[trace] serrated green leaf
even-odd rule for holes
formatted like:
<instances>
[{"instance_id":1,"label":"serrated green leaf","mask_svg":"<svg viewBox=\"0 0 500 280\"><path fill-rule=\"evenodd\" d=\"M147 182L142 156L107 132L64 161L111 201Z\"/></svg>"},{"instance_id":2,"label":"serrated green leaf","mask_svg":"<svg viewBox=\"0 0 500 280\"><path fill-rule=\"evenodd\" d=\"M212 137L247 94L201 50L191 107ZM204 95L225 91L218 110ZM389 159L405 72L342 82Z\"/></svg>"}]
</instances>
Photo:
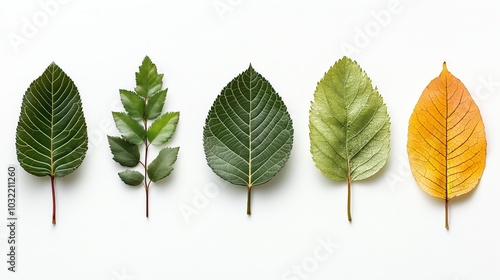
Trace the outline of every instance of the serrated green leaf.
<instances>
[{"instance_id":1,"label":"serrated green leaf","mask_svg":"<svg viewBox=\"0 0 500 280\"><path fill-rule=\"evenodd\" d=\"M250 214L250 200L252 187L267 182L279 172L288 160L292 148L293 138L293 132L292 121L284 103L268 81L253 69L251 64L248 69L231 81L216 99L208 114L204 128L204 148L208 164L216 174L232 184L246 186L248 191L247 213Z\"/></svg>"},{"instance_id":2,"label":"serrated green leaf","mask_svg":"<svg viewBox=\"0 0 500 280\"><path fill-rule=\"evenodd\" d=\"M146 136L146 132L143 126L140 125L137 121L133 119L125 113L121 112L112 112L113 118L115 122L116 126L122 135L124 139L128 141L133 144L138 145L142 144L144 141Z\"/></svg>"},{"instance_id":3,"label":"serrated green leaf","mask_svg":"<svg viewBox=\"0 0 500 280\"><path fill-rule=\"evenodd\" d=\"M167 89L156 92L148 100L145 111L145 118L149 120L151 120L157 118L161 114L166 98L167 93Z\"/></svg>"},{"instance_id":4,"label":"serrated green leaf","mask_svg":"<svg viewBox=\"0 0 500 280\"><path fill-rule=\"evenodd\" d=\"M17 157L20 164L27 172L36 176L51 176L52 190L54 192L54 177L60 177L70 174L82 164L88 147L87 127L86 125L79 93L74 83L66 73L54 63L51 63L41 76L32 82L24 95L18 124L16 132L16 145ZM55 207L52 221L55 225Z\"/></svg>"},{"instance_id":5,"label":"serrated green leaf","mask_svg":"<svg viewBox=\"0 0 500 280\"><path fill-rule=\"evenodd\" d=\"M145 102L143 98L142 98L134 92L121 89L120 91L120 95L122 103L125 109L130 117L136 120L140 120L144 118L144 114Z\"/></svg>"},{"instance_id":6,"label":"serrated green leaf","mask_svg":"<svg viewBox=\"0 0 500 280\"><path fill-rule=\"evenodd\" d=\"M311 147L311 151L315 164L322 174L332 180L339 181L348 181L348 198L350 198L350 182L364 179L373 175L383 167L387 161L390 148L390 119L387 112L387 108L377 89L373 87L370 79L357 63L348 58L344 57L333 65L318 84L314 96L314 100L311 104L309 123ZM350 199L348 199L348 219L351 220L350 209Z\"/></svg>"},{"instance_id":7,"label":"serrated green leaf","mask_svg":"<svg viewBox=\"0 0 500 280\"><path fill-rule=\"evenodd\" d=\"M172 170L172 166L176 159L179 148L161 150L157 158L150 163L148 159L153 158L152 152L156 149L150 149L150 144L159 145L167 142L175 131L179 116L178 112L170 113L160 116L164 106L167 93L167 89L162 90L162 85L163 74L158 74L157 69L147 55L136 73L136 84L135 93L124 90L120 91L122 102L128 114L112 112L115 122L124 139L118 138L119 143L109 143L115 145L113 153L115 161L123 165L135 166L138 162L145 168L144 172L140 178L137 171L126 171L119 174L122 179L126 184L139 184L140 179L144 180L144 186L146 194L146 217L149 217L149 191L151 184L169 175ZM146 141L144 152L144 161L139 161L139 146Z\"/></svg>"},{"instance_id":8,"label":"serrated green leaf","mask_svg":"<svg viewBox=\"0 0 500 280\"><path fill-rule=\"evenodd\" d=\"M127 170L123 171L118 173L118 174L121 179L124 183L132 186L136 186L142 183L144 179L144 177L140 172L132 170Z\"/></svg>"},{"instance_id":9,"label":"serrated green leaf","mask_svg":"<svg viewBox=\"0 0 500 280\"><path fill-rule=\"evenodd\" d=\"M153 160L149 165L147 171L149 177L151 181L156 182L166 177L170 174L173 169L173 164L175 163L179 149L179 147L174 148L163 148L159 153L156 159Z\"/></svg>"},{"instance_id":10,"label":"serrated green leaf","mask_svg":"<svg viewBox=\"0 0 500 280\"><path fill-rule=\"evenodd\" d=\"M175 131L179 118L179 112L171 112L163 115L161 117L154 121L152 125L148 129L147 133L148 139L152 145L160 145L165 143L169 141Z\"/></svg>"},{"instance_id":11,"label":"serrated green leaf","mask_svg":"<svg viewBox=\"0 0 500 280\"><path fill-rule=\"evenodd\" d=\"M145 98L152 96L155 93L162 89L162 84L163 74L158 74L156 65L152 63L151 59L147 55L143 61L141 66L139 68L139 72L136 72L136 86L135 91L141 96Z\"/></svg>"},{"instance_id":12,"label":"serrated green leaf","mask_svg":"<svg viewBox=\"0 0 500 280\"><path fill-rule=\"evenodd\" d=\"M128 167L134 167L139 163L140 159L140 155L138 146L118 137L108 136L108 141L111 151L113 155L113 159L121 165Z\"/></svg>"}]
</instances>

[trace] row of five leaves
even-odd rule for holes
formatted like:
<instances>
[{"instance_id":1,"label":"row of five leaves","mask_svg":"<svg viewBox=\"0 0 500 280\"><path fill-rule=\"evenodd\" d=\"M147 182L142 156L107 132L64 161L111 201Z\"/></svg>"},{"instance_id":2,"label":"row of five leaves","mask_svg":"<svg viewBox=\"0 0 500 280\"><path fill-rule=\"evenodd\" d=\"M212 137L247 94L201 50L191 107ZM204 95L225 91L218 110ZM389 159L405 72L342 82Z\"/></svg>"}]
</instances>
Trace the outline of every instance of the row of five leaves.
<instances>
[{"instance_id":1,"label":"row of five leaves","mask_svg":"<svg viewBox=\"0 0 500 280\"><path fill-rule=\"evenodd\" d=\"M251 67L230 81L216 99L208 114L203 133L204 148L208 165L222 178L236 185L246 186L248 190L247 214L251 213L251 192L254 186L266 183L281 170L289 158L293 141L292 121L283 101L268 81ZM390 123L386 105L366 74L355 61L345 57L332 66L317 86L311 106L309 120L311 151L316 167L327 177L336 181L346 181L348 193L348 219L351 220L350 207L351 182L367 178L378 172L387 163L390 147ZM449 199L467 192L476 186L484 170L486 147L484 128L479 111L462 83L448 72L444 64L442 74L432 81L424 91L410 119L408 138L408 150L411 168L418 184L423 190L446 201L446 214ZM50 176L52 184L53 210L53 224L55 219L54 177L67 175L79 166L83 160L87 147L86 127L78 93L73 83L60 68L53 64L28 89L24 98L16 138L17 151L20 164L27 171L38 176ZM178 112L161 114L165 101L167 91L162 89L163 74L158 74L155 66L147 56L136 74L136 91L119 90L125 113L113 112L113 117L122 137L108 137L113 159L123 166L134 167L140 164L144 171L128 170L119 173L120 178L128 185L143 185L146 192L146 217L148 213L149 188L151 184L169 175L176 160L179 148L163 148L152 162L148 164L149 146L165 144L175 131L179 116ZM145 156L141 161L139 147L144 144Z\"/></svg>"}]
</instances>

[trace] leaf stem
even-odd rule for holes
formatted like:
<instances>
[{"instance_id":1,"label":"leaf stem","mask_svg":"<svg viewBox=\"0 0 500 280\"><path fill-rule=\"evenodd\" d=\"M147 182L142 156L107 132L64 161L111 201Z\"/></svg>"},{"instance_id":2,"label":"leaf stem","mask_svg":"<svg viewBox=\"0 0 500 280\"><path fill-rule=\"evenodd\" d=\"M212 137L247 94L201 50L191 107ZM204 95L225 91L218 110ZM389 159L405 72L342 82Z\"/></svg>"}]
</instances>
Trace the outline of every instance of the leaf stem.
<instances>
[{"instance_id":1,"label":"leaf stem","mask_svg":"<svg viewBox=\"0 0 500 280\"><path fill-rule=\"evenodd\" d=\"M56 208L55 185L54 175L52 175L50 176L51 180L51 184L52 200L52 224L56 225Z\"/></svg>"},{"instance_id":2,"label":"leaf stem","mask_svg":"<svg viewBox=\"0 0 500 280\"><path fill-rule=\"evenodd\" d=\"M350 175L348 175L347 187L348 191L347 211L348 215L348 221L350 222L352 221L351 212L351 182Z\"/></svg>"},{"instance_id":3,"label":"leaf stem","mask_svg":"<svg viewBox=\"0 0 500 280\"><path fill-rule=\"evenodd\" d=\"M147 186L145 187L146 197L146 216L148 219L149 215L149 187Z\"/></svg>"},{"instance_id":4,"label":"leaf stem","mask_svg":"<svg viewBox=\"0 0 500 280\"><path fill-rule=\"evenodd\" d=\"M445 227L448 231L449 228L448 217L449 216L448 213L448 198L446 198L445 201Z\"/></svg>"},{"instance_id":5,"label":"leaf stem","mask_svg":"<svg viewBox=\"0 0 500 280\"><path fill-rule=\"evenodd\" d=\"M248 186L247 201L247 215L251 215L251 194L252 186Z\"/></svg>"},{"instance_id":6,"label":"leaf stem","mask_svg":"<svg viewBox=\"0 0 500 280\"><path fill-rule=\"evenodd\" d=\"M144 183L146 195L146 218L149 218L149 185L147 182L148 177L147 176L148 153L149 144L148 141L147 137L146 137L145 142L145 158L143 166L144 166ZM147 136L147 119L145 119L143 120L144 124L144 128L146 132L146 134Z\"/></svg>"}]
</instances>

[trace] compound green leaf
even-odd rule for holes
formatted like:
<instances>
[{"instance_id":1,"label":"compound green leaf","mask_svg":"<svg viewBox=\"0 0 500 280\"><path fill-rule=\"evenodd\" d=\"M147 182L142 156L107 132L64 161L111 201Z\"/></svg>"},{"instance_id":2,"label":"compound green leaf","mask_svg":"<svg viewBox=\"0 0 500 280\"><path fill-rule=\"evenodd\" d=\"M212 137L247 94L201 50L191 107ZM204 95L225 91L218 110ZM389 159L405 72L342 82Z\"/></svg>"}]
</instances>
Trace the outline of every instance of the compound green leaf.
<instances>
[{"instance_id":1,"label":"compound green leaf","mask_svg":"<svg viewBox=\"0 0 500 280\"><path fill-rule=\"evenodd\" d=\"M208 114L204 128L204 148L208 164L216 174L232 184L248 187L247 214L251 215L250 200L252 187L265 183L271 179L283 168L289 157L292 148L293 138L293 130L292 121L285 105L281 98L275 91L267 80L253 69L251 64L248 69L231 81L216 99Z\"/></svg>"},{"instance_id":2,"label":"compound green leaf","mask_svg":"<svg viewBox=\"0 0 500 280\"><path fill-rule=\"evenodd\" d=\"M136 120L140 120L143 119L144 115L145 102L143 98L142 98L134 92L125 90L120 90L120 95L122 103L129 116Z\"/></svg>"},{"instance_id":3,"label":"compound green leaf","mask_svg":"<svg viewBox=\"0 0 500 280\"><path fill-rule=\"evenodd\" d=\"M139 71L135 73L136 81L135 92L124 90L119 90L126 113L113 112L113 117L122 137L108 137L114 160L124 166L132 167L140 163L143 168L141 172L129 170L119 173L120 178L128 185L138 185L143 180L146 197L146 217L149 217L149 191L152 182L156 182L168 176L173 169L173 165L177 158L178 148L161 150L158 156L153 161L149 162L153 157L152 152L156 152L156 147L151 150L151 145L158 146L167 142L172 136L175 131L179 118L179 112L161 114L165 104L167 89L162 89L164 74L158 74L156 66L147 55L139 67ZM142 161L139 148L144 142L144 156Z\"/></svg>"},{"instance_id":4,"label":"compound green leaf","mask_svg":"<svg viewBox=\"0 0 500 280\"><path fill-rule=\"evenodd\" d=\"M79 93L74 83L66 73L54 63L51 63L41 76L32 82L24 95L18 124L16 132L16 143L17 157L20 164L27 172L36 176L51 176L53 196L54 198L54 177L60 177L70 174L82 164L88 147L87 127L86 125ZM55 225L55 199L54 202L52 221Z\"/></svg>"},{"instance_id":5,"label":"compound green leaf","mask_svg":"<svg viewBox=\"0 0 500 280\"><path fill-rule=\"evenodd\" d=\"M136 72L136 86L135 91L141 96L145 98L150 97L155 93L161 89L163 84L162 81L164 74L158 74L156 65L152 63L151 59L147 55L143 61L141 66L139 68L139 72Z\"/></svg>"},{"instance_id":6,"label":"compound green leaf","mask_svg":"<svg viewBox=\"0 0 500 280\"><path fill-rule=\"evenodd\" d=\"M172 136L175 131L179 118L179 112L171 112L163 115L152 123L147 132L148 139L152 145L160 145L166 143Z\"/></svg>"},{"instance_id":7,"label":"compound green leaf","mask_svg":"<svg viewBox=\"0 0 500 280\"><path fill-rule=\"evenodd\" d=\"M378 172L386 163L390 148L390 121L385 104L377 89L373 87L370 79L357 63L344 56L331 67L318 84L314 96L314 100L311 104L309 123L311 148L311 152L316 166L324 176L335 181L347 181L348 187L348 219L351 220L350 207L350 188L351 182L367 178Z\"/></svg>"},{"instance_id":8,"label":"compound green leaf","mask_svg":"<svg viewBox=\"0 0 500 280\"><path fill-rule=\"evenodd\" d=\"M142 144L146 136L146 132L143 126L142 126L135 120L131 117L125 113L121 112L112 112L113 118L115 122L116 126L122 135L124 139L128 141L133 144L138 145Z\"/></svg>"},{"instance_id":9,"label":"compound green leaf","mask_svg":"<svg viewBox=\"0 0 500 280\"><path fill-rule=\"evenodd\" d=\"M167 93L167 89L165 89L157 92L150 97L147 103L145 111L145 118L149 120L151 120L157 118L161 114L166 98Z\"/></svg>"},{"instance_id":10,"label":"compound green leaf","mask_svg":"<svg viewBox=\"0 0 500 280\"><path fill-rule=\"evenodd\" d=\"M156 159L153 160L148 167L147 173L152 182L156 182L168 176L172 172L173 168L173 164L175 163L179 149L179 147L174 148L163 148L159 153Z\"/></svg>"},{"instance_id":11,"label":"compound green leaf","mask_svg":"<svg viewBox=\"0 0 500 280\"><path fill-rule=\"evenodd\" d=\"M138 146L127 141L119 137L108 136L108 141L111 151L113 155L113 159L121 165L128 167L134 167L139 163L140 159L139 147Z\"/></svg>"},{"instance_id":12,"label":"compound green leaf","mask_svg":"<svg viewBox=\"0 0 500 280\"><path fill-rule=\"evenodd\" d=\"M142 183L144 179L144 177L140 172L132 170L127 170L123 171L118 173L118 174L121 179L124 183L132 186L136 186Z\"/></svg>"}]
</instances>

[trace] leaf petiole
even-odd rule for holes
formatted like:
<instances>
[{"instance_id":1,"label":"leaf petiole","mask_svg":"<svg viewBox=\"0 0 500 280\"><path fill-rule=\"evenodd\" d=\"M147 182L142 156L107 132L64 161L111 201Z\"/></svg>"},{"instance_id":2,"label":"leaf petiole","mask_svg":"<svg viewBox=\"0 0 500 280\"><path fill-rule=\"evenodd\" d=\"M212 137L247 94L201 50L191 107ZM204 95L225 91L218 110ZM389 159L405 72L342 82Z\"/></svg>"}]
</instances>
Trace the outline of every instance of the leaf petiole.
<instances>
[{"instance_id":1,"label":"leaf petiole","mask_svg":"<svg viewBox=\"0 0 500 280\"><path fill-rule=\"evenodd\" d=\"M351 212L351 180L349 177L347 183L348 189L348 196L347 207L348 221L350 222L352 221Z\"/></svg>"},{"instance_id":2,"label":"leaf petiole","mask_svg":"<svg viewBox=\"0 0 500 280\"><path fill-rule=\"evenodd\" d=\"M247 215L251 215L251 194L252 186L250 186L252 185L248 186L247 199Z\"/></svg>"},{"instance_id":3,"label":"leaf petiole","mask_svg":"<svg viewBox=\"0 0 500 280\"><path fill-rule=\"evenodd\" d=\"M448 201L449 201L447 197L445 200L445 227L448 231L449 227L448 218L449 214L447 213L449 213L448 208Z\"/></svg>"},{"instance_id":4,"label":"leaf petiole","mask_svg":"<svg viewBox=\"0 0 500 280\"><path fill-rule=\"evenodd\" d=\"M52 224L56 225L56 205L55 188L55 179L54 175L52 175L50 176L51 180L51 184L52 200L52 206L53 210L52 217Z\"/></svg>"}]
</instances>

